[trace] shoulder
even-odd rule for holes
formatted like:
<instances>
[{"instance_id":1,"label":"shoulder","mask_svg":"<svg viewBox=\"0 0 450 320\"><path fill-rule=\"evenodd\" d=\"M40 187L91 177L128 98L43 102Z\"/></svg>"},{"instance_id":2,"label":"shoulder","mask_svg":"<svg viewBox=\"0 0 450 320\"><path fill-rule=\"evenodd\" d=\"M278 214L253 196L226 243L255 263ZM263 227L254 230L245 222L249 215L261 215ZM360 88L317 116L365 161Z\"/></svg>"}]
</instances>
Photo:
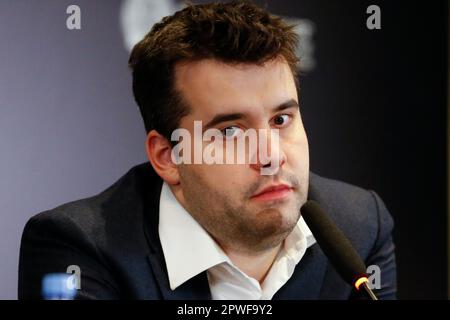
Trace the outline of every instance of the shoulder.
<instances>
[{"instance_id":1,"label":"shoulder","mask_svg":"<svg viewBox=\"0 0 450 320\"><path fill-rule=\"evenodd\" d=\"M313 173L310 174L310 185L309 196L317 200L321 200L322 205L333 211L349 211L348 214L354 218L359 219L369 219L371 218L367 215L371 213L373 214L376 210L375 194L374 191L365 189L348 183L323 177Z\"/></svg>"},{"instance_id":2,"label":"shoulder","mask_svg":"<svg viewBox=\"0 0 450 320\"><path fill-rule=\"evenodd\" d=\"M97 195L63 204L50 210L42 212L32 217L27 223L24 230L24 237L30 231L42 235L57 236L67 239L75 239L92 244L99 245L106 242L110 243L109 238L122 238L128 235L136 235L136 231L142 232L145 202L152 199L152 191L150 187L153 180L146 164L142 164L131 169L111 186Z\"/></svg>"},{"instance_id":3,"label":"shoulder","mask_svg":"<svg viewBox=\"0 0 450 320\"><path fill-rule=\"evenodd\" d=\"M310 179L310 185L309 198L318 201L323 208L346 235L362 255L367 256L375 244L380 234L380 230L392 230L393 221L382 200L373 190L369 190L344 182L322 177L311 172Z\"/></svg>"},{"instance_id":4,"label":"shoulder","mask_svg":"<svg viewBox=\"0 0 450 320\"><path fill-rule=\"evenodd\" d=\"M145 217L157 211L158 205L146 202L159 198L158 183L152 177L152 173L148 171L148 167L144 165L133 168L109 188L94 196L67 203L32 217L27 223L22 235L19 262L19 283L18 290L20 298L39 298L42 277L46 274L56 272L66 272L67 266L77 265L82 271L83 288L79 293L79 298L118 298L126 289L130 297L153 296L158 291L149 285L144 288L150 290L143 296L140 280L144 279L149 284L153 284L151 275L148 271L147 253L149 249L144 227L149 224Z\"/></svg>"}]
</instances>

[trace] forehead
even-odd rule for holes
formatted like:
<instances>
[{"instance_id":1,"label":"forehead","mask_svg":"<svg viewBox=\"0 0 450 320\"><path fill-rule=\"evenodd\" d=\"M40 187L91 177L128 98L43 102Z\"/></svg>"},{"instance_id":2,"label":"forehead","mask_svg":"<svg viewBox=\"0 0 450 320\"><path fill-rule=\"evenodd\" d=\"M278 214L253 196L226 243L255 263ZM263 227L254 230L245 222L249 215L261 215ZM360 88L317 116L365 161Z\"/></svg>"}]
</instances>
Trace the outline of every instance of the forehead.
<instances>
[{"instance_id":1,"label":"forehead","mask_svg":"<svg viewBox=\"0 0 450 320\"><path fill-rule=\"evenodd\" d=\"M179 64L175 66L175 87L191 108L191 114L198 119L203 119L213 116L219 112L246 112L267 110L290 99L297 99L297 93L293 76L288 64L283 59L279 58L260 65L250 64L228 64L212 59L207 59Z\"/></svg>"}]
</instances>

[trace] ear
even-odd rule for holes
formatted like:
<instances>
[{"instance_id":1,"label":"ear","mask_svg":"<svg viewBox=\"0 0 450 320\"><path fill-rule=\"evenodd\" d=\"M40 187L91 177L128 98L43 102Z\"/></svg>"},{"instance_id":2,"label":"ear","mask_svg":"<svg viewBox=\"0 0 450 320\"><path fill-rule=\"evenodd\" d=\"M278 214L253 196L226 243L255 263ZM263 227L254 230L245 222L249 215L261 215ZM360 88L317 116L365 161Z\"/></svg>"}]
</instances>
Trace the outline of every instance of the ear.
<instances>
[{"instance_id":1,"label":"ear","mask_svg":"<svg viewBox=\"0 0 450 320\"><path fill-rule=\"evenodd\" d=\"M171 157L172 147L169 141L155 130L153 130L148 133L146 141L146 148L147 156L151 164L158 175L166 182L171 185L179 184L179 175L177 166L172 161Z\"/></svg>"}]
</instances>

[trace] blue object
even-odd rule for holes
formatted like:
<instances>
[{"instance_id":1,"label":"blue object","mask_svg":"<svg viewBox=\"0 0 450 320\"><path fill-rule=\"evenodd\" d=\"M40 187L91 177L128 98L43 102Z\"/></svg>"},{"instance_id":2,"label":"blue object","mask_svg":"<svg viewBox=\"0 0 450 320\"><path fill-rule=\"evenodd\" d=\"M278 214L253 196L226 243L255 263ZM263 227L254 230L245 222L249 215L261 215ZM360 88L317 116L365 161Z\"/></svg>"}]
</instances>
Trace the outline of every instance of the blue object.
<instances>
[{"instance_id":1,"label":"blue object","mask_svg":"<svg viewBox=\"0 0 450 320\"><path fill-rule=\"evenodd\" d=\"M76 294L76 287L72 286L70 277L72 276L71 274L59 273L53 273L45 275L42 281L42 295L43 299L48 300L73 300Z\"/></svg>"}]
</instances>

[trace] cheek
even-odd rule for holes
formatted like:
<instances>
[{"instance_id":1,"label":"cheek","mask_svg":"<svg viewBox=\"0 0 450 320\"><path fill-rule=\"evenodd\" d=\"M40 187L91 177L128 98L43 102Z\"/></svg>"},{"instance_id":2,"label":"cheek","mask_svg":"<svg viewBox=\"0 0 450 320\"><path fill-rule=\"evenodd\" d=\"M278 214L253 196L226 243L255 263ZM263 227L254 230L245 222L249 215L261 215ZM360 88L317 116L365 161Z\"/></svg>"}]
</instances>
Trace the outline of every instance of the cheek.
<instances>
[{"instance_id":1,"label":"cheek","mask_svg":"<svg viewBox=\"0 0 450 320\"><path fill-rule=\"evenodd\" d=\"M246 174L248 174L248 170L244 165L232 164L213 164L211 165L205 164L193 165L189 168L193 173L191 177L200 181L203 191L208 192L208 190L215 190L219 193L235 194L240 192L244 186L241 184L248 180L247 179Z\"/></svg>"},{"instance_id":2,"label":"cheek","mask_svg":"<svg viewBox=\"0 0 450 320\"><path fill-rule=\"evenodd\" d=\"M301 154L306 154L308 157L308 140L303 125L300 123L290 130L284 134L280 135L281 142L283 146L290 150L294 150L298 156L298 152L301 152Z\"/></svg>"},{"instance_id":3,"label":"cheek","mask_svg":"<svg viewBox=\"0 0 450 320\"><path fill-rule=\"evenodd\" d=\"M309 151L308 140L305 132L302 126L281 139L281 143L284 151L287 157L288 161L296 167L304 168L309 170Z\"/></svg>"},{"instance_id":4,"label":"cheek","mask_svg":"<svg viewBox=\"0 0 450 320\"><path fill-rule=\"evenodd\" d=\"M248 180L247 176L249 172L248 168L244 165L238 164L219 164L217 165L211 165L210 171L211 171L215 185L225 191L229 194L239 193L242 189Z\"/></svg>"}]
</instances>

